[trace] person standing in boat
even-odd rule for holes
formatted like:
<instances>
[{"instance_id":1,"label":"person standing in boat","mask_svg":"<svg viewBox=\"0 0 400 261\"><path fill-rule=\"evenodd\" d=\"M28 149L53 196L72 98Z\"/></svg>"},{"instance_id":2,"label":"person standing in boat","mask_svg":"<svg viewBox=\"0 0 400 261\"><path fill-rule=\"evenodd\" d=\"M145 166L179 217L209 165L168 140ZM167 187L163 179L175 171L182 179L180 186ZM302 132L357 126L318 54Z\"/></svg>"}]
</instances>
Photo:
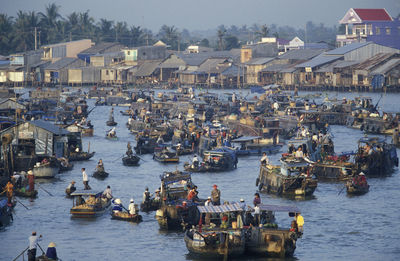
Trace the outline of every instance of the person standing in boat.
<instances>
[{"instance_id":1,"label":"person standing in boat","mask_svg":"<svg viewBox=\"0 0 400 261\"><path fill-rule=\"evenodd\" d=\"M261 163L261 165L265 166L269 164L269 159L266 153L267 152L263 152L263 155L260 161Z\"/></svg>"},{"instance_id":2,"label":"person standing in boat","mask_svg":"<svg viewBox=\"0 0 400 261\"><path fill-rule=\"evenodd\" d=\"M5 191L6 193L7 198L7 202L10 206L12 203L12 199L13 195L14 185L9 181L4 188L3 194Z\"/></svg>"},{"instance_id":3,"label":"person standing in boat","mask_svg":"<svg viewBox=\"0 0 400 261\"><path fill-rule=\"evenodd\" d=\"M303 233L304 218L302 217L300 213L296 213L295 218L297 224L298 230L298 232Z\"/></svg>"},{"instance_id":4,"label":"person standing in boat","mask_svg":"<svg viewBox=\"0 0 400 261\"><path fill-rule=\"evenodd\" d=\"M149 189L150 188L146 187L145 192L143 194L143 203L148 204L149 204L151 196L150 191L149 193Z\"/></svg>"},{"instance_id":5,"label":"person standing in boat","mask_svg":"<svg viewBox=\"0 0 400 261\"><path fill-rule=\"evenodd\" d=\"M111 108L111 110L109 116L109 120L110 122L114 122L114 108Z\"/></svg>"},{"instance_id":6,"label":"person standing in boat","mask_svg":"<svg viewBox=\"0 0 400 261\"><path fill-rule=\"evenodd\" d=\"M211 200L211 197L209 196L204 204L206 206L213 206L213 204Z\"/></svg>"},{"instance_id":7,"label":"person standing in boat","mask_svg":"<svg viewBox=\"0 0 400 261\"><path fill-rule=\"evenodd\" d=\"M133 154L132 148L130 142L128 142L127 147L126 155L129 157L131 157Z\"/></svg>"},{"instance_id":8,"label":"person standing in boat","mask_svg":"<svg viewBox=\"0 0 400 261\"><path fill-rule=\"evenodd\" d=\"M29 242L28 257L28 261L35 261L36 259L36 253L38 241L39 241L42 239L42 235L41 234L38 238L35 231L33 231L31 236L29 238Z\"/></svg>"},{"instance_id":9,"label":"person standing in boat","mask_svg":"<svg viewBox=\"0 0 400 261\"><path fill-rule=\"evenodd\" d=\"M107 133L108 137L110 137L111 138L116 136L116 129L114 126L108 133L108 135Z\"/></svg>"},{"instance_id":10,"label":"person standing in boat","mask_svg":"<svg viewBox=\"0 0 400 261\"><path fill-rule=\"evenodd\" d=\"M111 200L113 198L112 193L112 191L109 185L107 187L102 194L103 197L109 199L107 200Z\"/></svg>"},{"instance_id":11,"label":"person standing in boat","mask_svg":"<svg viewBox=\"0 0 400 261\"><path fill-rule=\"evenodd\" d=\"M85 168L82 168L81 171L82 171L82 175L84 187L84 190L89 190L91 189L89 185L89 179L87 174Z\"/></svg>"},{"instance_id":12,"label":"person standing in boat","mask_svg":"<svg viewBox=\"0 0 400 261\"><path fill-rule=\"evenodd\" d=\"M28 190L29 192L33 192L35 190L34 186L35 187L34 175L32 170L29 170L27 174L28 174L28 178L27 176L29 188Z\"/></svg>"},{"instance_id":13,"label":"person standing in boat","mask_svg":"<svg viewBox=\"0 0 400 261\"><path fill-rule=\"evenodd\" d=\"M211 196L213 205L220 205L221 191L219 190L217 185L215 183L213 186L213 190L211 192Z\"/></svg>"},{"instance_id":14,"label":"person standing in boat","mask_svg":"<svg viewBox=\"0 0 400 261\"><path fill-rule=\"evenodd\" d=\"M240 202L239 204L241 208L245 211L246 211L246 208L247 206L244 199L242 198L241 197Z\"/></svg>"},{"instance_id":15,"label":"person standing in boat","mask_svg":"<svg viewBox=\"0 0 400 261\"><path fill-rule=\"evenodd\" d=\"M131 215L136 215L136 213L137 215L135 206L134 201L134 199L132 199L134 198L130 199L130 203L128 207L129 213Z\"/></svg>"}]
</instances>

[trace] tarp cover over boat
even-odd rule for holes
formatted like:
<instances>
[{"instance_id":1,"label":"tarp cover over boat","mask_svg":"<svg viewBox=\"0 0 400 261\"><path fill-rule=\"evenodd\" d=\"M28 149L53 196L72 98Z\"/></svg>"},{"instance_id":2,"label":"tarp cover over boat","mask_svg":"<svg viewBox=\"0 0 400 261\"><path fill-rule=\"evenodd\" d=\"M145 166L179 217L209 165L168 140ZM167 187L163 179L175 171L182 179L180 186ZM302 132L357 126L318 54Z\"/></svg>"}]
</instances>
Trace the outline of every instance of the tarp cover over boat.
<instances>
[{"instance_id":1,"label":"tarp cover over boat","mask_svg":"<svg viewBox=\"0 0 400 261\"><path fill-rule=\"evenodd\" d=\"M229 212L244 211L238 203L233 203L231 204L222 205L216 206L197 206L198 209L200 213L222 213Z\"/></svg>"}]
</instances>

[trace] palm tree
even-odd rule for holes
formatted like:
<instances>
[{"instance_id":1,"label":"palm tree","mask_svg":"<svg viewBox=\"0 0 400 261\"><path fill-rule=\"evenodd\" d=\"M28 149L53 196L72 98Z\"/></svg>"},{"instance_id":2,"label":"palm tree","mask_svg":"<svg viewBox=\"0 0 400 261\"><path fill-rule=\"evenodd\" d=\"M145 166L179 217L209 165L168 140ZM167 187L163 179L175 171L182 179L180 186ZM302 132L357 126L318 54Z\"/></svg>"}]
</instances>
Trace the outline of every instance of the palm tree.
<instances>
[{"instance_id":1,"label":"palm tree","mask_svg":"<svg viewBox=\"0 0 400 261\"><path fill-rule=\"evenodd\" d=\"M269 33L269 27L265 24L263 24L255 33L260 39L264 37L267 37Z\"/></svg>"},{"instance_id":2,"label":"palm tree","mask_svg":"<svg viewBox=\"0 0 400 261\"><path fill-rule=\"evenodd\" d=\"M217 32L218 44L219 51L220 50L224 50L224 38L226 34L226 28L225 30L224 26L220 26L220 27Z\"/></svg>"},{"instance_id":3,"label":"palm tree","mask_svg":"<svg viewBox=\"0 0 400 261\"><path fill-rule=\"evenodd\" d=\"M98 28L99 32L98 32L100 40L103 41L112 41L113 36L113 27L114 21L108 20L103 18L102 17L98 23Z\"/></svg>"},{"instance_id":4,"label":"palm tree","mask_svg":"<svg viewBox=\"0 0 400 261\"><path fill-rule=\"evenodd\" d=\"M0 14L0 54L8 54L11 50L12 52L12 47L11 43L13 38L12 29L13 31L13 18L9 16L6 14Z\"/></svg>"},{"instance_id":5,"label":"palm tree","mask_svg":"<svg viewBox=\"0 0 400 261\"><path fill-rule=\"evenodd\" d=\"M89 10L79 14L78 24L81 32L81 35L84 37L91 37L91 36L93 32L93 26L94 20L93 18L89 16Z\"/></svg>"},{"instance_id":6,"label":"palm tree","mask_svg":"<svg viewBox=\"0 0 400 261\"><path fill-rule=\"evenodd\" d=\"M123 39L124 35L128 35L128 31L127 24L126 22L117 22L114 27L115 35L115 41L118 42L118 41L122 42L121 39Z\"/></svg>"},{"instance_id":7,"label":"palm tree","mask_svg":"<svg viewBox=\"0 0 400 261\"><path fill-rule=\"evenodd\" d=\"M48 5L47 4L45 13L40 12L39 14L41 18L41 21L40 21L43 33L47 43L54 42L58 37L58 31L60 24L57 23L58 20L62 19L62 17L59 13L60 6L58 6L54 3Z\"/></svg>"},{"instance_id":8,"label":"palm tree","mask_svg":"<svg viewBox=\"0 0 400 261\"><path fill-rule=\"evenodd\" d=\"M34 49L34 28L38 26L39 22L39 19L35 12L33 11L27 13L22 11L18 11L16 20L14 26L14 37L12 42L15 47L16 51L25 51L29 50Z\"/></svg>"},{"instance_id":9,"label":"palm tree","mask_svg":"<svg viewBox=\"0 0 400 261\"><path fill-rule=\"evenodd\" d=\"M175 26L171 26L163 25L160 30L159 32L159 36L163 42L164 41L167 44L171 46L171 49L176 50L178 49L178 45L179 33L176 27Z\"/></svg>"},{"instance_id":10,"label":"palm tree","mask_svg":"<svg viewBox=\"0 0 400 261\"><path fill-rule=\"evenodd\" d=\"M130 46L138 46L143 43L143 39L144 33L140 26L131 26L130 31L130 36L131 38L130 42Z\"/></svg>"}]
</instances>

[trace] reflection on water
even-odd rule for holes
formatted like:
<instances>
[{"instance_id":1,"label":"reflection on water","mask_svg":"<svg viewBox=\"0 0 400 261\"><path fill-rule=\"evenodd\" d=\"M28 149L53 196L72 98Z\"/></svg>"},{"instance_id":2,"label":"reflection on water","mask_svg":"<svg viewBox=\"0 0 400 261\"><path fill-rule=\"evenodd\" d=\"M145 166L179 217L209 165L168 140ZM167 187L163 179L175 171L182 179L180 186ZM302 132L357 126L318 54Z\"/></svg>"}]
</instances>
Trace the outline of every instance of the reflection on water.
<instances>
[{"instance_id":1,"label":"reflection on water","mask_svg":"<svg viewBox=\"0 0 400 261\"><path fill-rule=\"evenodd\" d=\"M90 187L101 192L110 184L114 196L121 198L126 206L132 196L138 204L141 200L144 189L148 185L152 193L160 185L159 176L163 171L174 171L177 167L183 170L183 163L190 160L190 156L182 156L179 164L166 165L153 161L151 155L143 155L141 165L135 168L123 166L121 156L125 153L127 141L135 143L134 138L125 127L126 117L116 113L118 141L106 140L104 134L110 128L105 125L110 107L96 107L89 117L96 128L94 137L84 139L86 150L90 141L90 150L97 152L92 160L84 162L74 162L74 170L58 175L57 179L40 181L40 185L54 196L51 196L39 188L39 197L31 202L29 199L18 199L31 210L26 210L20 205L16 206L13 224L0 233L2 240L0 247L0 260L11 260L21 252L28 244L28 237L33 229L44 236L41 246L45 247L52 241L56 242L59 256L64 260L112 260L129 257L136 260L201 260L188 254L185 245L182 232L168 233L160 230L154 212L142 213L143 222L136 224L114 220L107 214L91 220L85 219L71 219L69 211L72 206L72 200L65 197L64 190L71 180L76 180L78 189L83 187L80 169L86 167L88 174L92 174L98 160L103 159L105 170L111 174L103 181L90 178ZM362 196L354 197L347 197L345 191L339 193L343 185L339 183L320 183L312 198L304 200L282 198L266 194L261 194L262 202L272 204L294 204L302 210L305 221L305 232L302 239L298 240L294 260L316 260L349 259L354 257L358 260L393 260L400 256L399 216L400 180L399 169L395 173L387 178L369 179L370 192ZM239 158L238 168L230 172L220 173L193 173L193 181L198 185L201 199L209 196L213 184L217 184L221 190L223 199L234 201L243 198L250 204L256 190L255 181L258 174L259 157L255 156ZM336 152L354 150L357 146L357 139L364 135L359 131L339 126L332 126ZM399 94L391 94L383 97L380 104L383 108L394 111L400 111ZM357 93L329 93L334 97L355 97ZM265 258L244 256L236 260L265 260ZM273 163L278 163L280 154L269 157ZM375 102L379 99L380 94L367 94L373 97ZM118 106L116 112L126 109ZM88 101L92 106L94 101ZM287 148L283 147L281 153ZM247 94L244 90L243 97Z\"/></svg>"}]
</instances>

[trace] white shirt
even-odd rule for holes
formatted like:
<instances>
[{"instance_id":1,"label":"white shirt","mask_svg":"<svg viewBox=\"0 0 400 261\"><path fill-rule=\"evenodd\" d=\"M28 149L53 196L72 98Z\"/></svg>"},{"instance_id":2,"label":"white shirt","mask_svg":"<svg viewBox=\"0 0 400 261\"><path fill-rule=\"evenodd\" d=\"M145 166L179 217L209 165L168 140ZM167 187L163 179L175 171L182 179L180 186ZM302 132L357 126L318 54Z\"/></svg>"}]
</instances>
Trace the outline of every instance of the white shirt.
<instances>
[{"instance_id":1,"label":"white shirt","mask_svg":"<svg viewBox=\"0 0 400 261\"><path fill-rule=\"evenodd\" d=\"M112 194L112 190L110 188L106 188L106 189L103 193L103 195L107 197L109 199L111 199L113 197Z\"/></svg>"},{"instance_id":2,"label":"white shirt","mask_svg":"<svg viewBox=\"0 0 400 261\"><path fill-rule=\"evenodd\" d=\"M130 203L128 207L129 213L129 214L134 215L136 214L136 211L134 203L132 203L134 202Z\"/></svg>"},{"instance_id":3,"label":"white shirt","mask_svg":"<svg viewBox=\"0 0 400 261\"><path fill-rule=\"evenodd\" d=\"M254 214L260 214L260 208L257 206L255 206L254 209Z\"/></svg>"},{"instance_id":4,"label":"white shirt","mask_svg":"<svg viewBox=\"0 0 400 261\"><path fill-rule=\"evenodd\" d=\"M87 171L83 171L82 173L83 181L89 181L88 176L86 172Z\"/></svg>"},{"instance_id":5,"label":"white shirt","mask_svg":"<svg viewBox=\"0 0 400 261\"><path fill-rule=\"evenodd\" d=\"M295 153L295 157L298 158L303 158L304 156L303 151L296 151Z\"/></svg>"},{"instance_id":6,"label":"white shirt","mask_svg":"<svg viewBox=\"0 0 400 261\"><path fill-rule=\"evenodd\" d=\"M42 239L37 236L33 236L33 235L29 237L29 250L35 249L37 248L37 244L39 240L40 241Z\"/></svg>"},{"instance_id":7,"label":"white shirt","mask_svg":"<svg viewBox=\"0 0 400 261\"><path fill-rule=\"evenodd\" d=\"M203 204L206 206L213 206L212 201L211 203L211 199L210 201L208 200Z\"/></svg>"},{"instance_id":8,"label":"white shirt","mask_svg":"<svg viewBox=\"0 0 400 261\"><path fill-rule=\"evenodd\" d=\"M269 164L269 160L267 155L264 155L261 159L260 161L262 162L265 161L265 164Z\"/></svg>"}]
</instances>

